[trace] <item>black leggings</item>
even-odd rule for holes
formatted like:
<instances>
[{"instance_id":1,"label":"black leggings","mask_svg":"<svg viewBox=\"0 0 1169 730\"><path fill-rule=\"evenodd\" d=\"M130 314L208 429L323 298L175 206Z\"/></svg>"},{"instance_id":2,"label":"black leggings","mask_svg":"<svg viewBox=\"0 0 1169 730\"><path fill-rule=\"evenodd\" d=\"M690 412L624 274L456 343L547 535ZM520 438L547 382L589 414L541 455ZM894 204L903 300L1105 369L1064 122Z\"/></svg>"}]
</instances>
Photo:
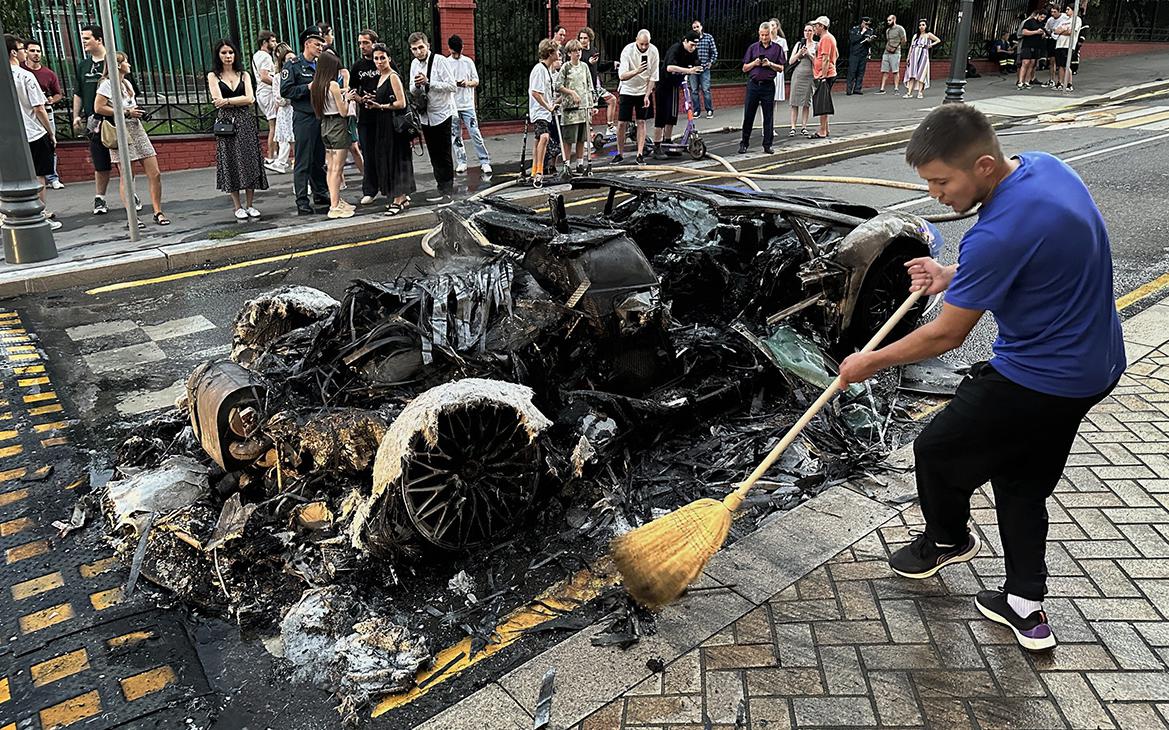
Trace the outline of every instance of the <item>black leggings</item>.
<instances>
[{"instance_id":1,"label":"black leggings","mask_svg":"<svg viewBox=\"0 0 1169 730\"><path fill-rule=\"evenodd\" d=\"M1007 379L986 363L977 363L962 382L950 404L923 430L914 443L917 488L929 538L939 544L963 544L966 539L972 493L989 480L992 486L1006 566L1005 591L1029 600L1042 600L1046 590L1045 545L1049 522L1045 502L1058 483L1080 423L1089 410L1109 394L1116 383L1092 397L1072 398L1049 395L1026 388Z\"/></svg>"}]
</instances>

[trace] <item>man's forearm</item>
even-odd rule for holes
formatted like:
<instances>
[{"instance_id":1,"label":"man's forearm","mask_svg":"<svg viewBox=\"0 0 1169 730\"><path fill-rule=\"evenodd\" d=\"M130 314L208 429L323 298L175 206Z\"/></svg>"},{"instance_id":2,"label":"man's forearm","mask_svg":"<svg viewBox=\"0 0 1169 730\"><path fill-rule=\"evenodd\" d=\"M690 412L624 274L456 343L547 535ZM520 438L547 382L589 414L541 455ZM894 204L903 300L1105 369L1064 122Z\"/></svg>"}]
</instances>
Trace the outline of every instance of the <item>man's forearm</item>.
<instances>
[{"instance_id":1,"label":"man's forearm","mask_svg":"<svg viewBox=\"0 0 1169 730\"><path fill-rule=\"evenodd\" d=\"M72 113L74 118L80 118L81 106L82 101L80 97L74 94L73 99L73 104Z\"/></svg>"},{"instance_id":2,"label":"man's forearm","mask_svg":"<svg viewBox=\"0 0 1169 730\"><path fill-rule=\"evenodd\" d=\"M872 353L879 370L920 361L937 356L954 349L962 344L964 337L956 337L950 332L938 325L937 319L913 331L901 339Z\"/></svg>"}]
</instances>

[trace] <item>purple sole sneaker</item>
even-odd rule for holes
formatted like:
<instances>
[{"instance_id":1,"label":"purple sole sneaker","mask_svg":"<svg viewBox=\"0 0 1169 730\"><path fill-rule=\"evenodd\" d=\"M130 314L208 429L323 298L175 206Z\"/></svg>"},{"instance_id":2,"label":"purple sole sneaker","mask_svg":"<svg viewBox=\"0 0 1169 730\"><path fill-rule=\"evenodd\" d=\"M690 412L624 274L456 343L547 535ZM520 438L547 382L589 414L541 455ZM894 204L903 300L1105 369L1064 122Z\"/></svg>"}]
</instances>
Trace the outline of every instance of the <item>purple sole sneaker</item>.
<instances>
[{"instance_id":1,"label":"purple sole sneaker","mask_svg":"<svg viewBox=\"0 0 1169 730\"><path fill-rule=\"evenodd\" d=\"M1010 628L1014 634L1018 643L1027 650L1035 652L1051 650L1058 643L1052 631L1045 611L1038 610L1026 617L1019 617L1010 606L1005 591L981 591L976 595L975 602L978 609L986 618Z\"/></svg>"}]
</instances>

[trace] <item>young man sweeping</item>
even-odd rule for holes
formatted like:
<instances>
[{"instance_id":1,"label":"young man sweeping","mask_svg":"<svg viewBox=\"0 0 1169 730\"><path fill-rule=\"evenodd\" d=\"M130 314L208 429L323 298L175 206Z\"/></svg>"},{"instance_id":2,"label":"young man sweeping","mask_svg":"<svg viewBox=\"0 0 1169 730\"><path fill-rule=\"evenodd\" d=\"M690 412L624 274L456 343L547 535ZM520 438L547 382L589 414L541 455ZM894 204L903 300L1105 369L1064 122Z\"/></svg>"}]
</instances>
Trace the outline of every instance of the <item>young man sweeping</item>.
<instances>
[{"instance_id":1,"label":"young man sweeping","mask_svg":"<svg viewBox=\"0 0 1169 730\"><path fill-rule=\"evenodd\" d=\"M890 565L898 575L924 580L948 565L973 559L981 544L969 527L971 494L986 482L992 485L1007 574L1001 590L980 592L974 600L983 616L1011 628L1019 644L1030 650L1048 650L1057 643L1042 605L1046 587L1045 543L1049 524L1045 501L1057 485L1082 418L1113 389L1126 365L1122 331L1113 300L1113 267L1105 222L1083 182L1069 166L1045 153L1026 153L1007 160L985 115L970 106L942 105L927 116L910 139L905 159L928 184L931 196L959 212L981 204L977 222L961 240L957 266L942 266L928 257L907 262L912 288L946 296L940 316L898 341L868 354L853 354L840 365L844 384L863 381L882 369L930 358L960 346L983 314L990 310L999 329L991 361L974 365L951 401L920 434L914 445L917 487L926 526L923 534L891 556ZM1040 199L1058 202L1037 208L1031 202Z\"/></svg>"}]
</instances>

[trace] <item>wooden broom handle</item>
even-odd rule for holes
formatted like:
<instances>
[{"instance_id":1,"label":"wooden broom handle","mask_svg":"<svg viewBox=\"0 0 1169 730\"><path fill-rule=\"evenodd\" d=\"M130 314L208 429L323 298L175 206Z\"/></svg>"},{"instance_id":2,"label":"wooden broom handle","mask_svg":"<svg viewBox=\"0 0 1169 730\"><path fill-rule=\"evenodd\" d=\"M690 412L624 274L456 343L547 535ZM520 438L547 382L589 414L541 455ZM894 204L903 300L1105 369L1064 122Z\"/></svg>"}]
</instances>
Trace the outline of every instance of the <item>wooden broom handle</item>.
<instances>
[{"instance_id":1,"label":"wooden broom handle","mask_svg":"<svg viewBox=\"0 0 1169 730\"><path fill-rule=\"evenodd\" d=\"M757 467L737 488L724 499L724 503L732 512L737 510L744 500L748 492L781 456L807 425L818 413L841 389L840 380L838 376L791 428ZM912 292L900 306L859 352L869 352L875 349L917 302L922 295L922 290Z\"/></svg>"}]
</instances>

